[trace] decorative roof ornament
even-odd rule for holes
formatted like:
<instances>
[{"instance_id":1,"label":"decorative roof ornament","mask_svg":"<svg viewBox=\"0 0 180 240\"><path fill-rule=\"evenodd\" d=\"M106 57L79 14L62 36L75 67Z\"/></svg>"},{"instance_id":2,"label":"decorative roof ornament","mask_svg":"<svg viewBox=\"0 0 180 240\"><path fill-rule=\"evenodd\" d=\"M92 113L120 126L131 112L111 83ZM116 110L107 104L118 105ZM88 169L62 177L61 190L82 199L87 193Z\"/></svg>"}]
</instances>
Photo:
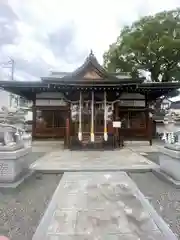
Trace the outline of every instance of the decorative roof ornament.
<instances>
[{"instance_id":1,"label":"decorative roof ornament","mask_svg":"<svg viewBox=\"0 0 180 240\"><path fill-rule=\"evenodd\" d=\"M88 56L93 56L94 58L94 54L92 48L90 51L90 55Z\"/></svg>"}]
</instances>

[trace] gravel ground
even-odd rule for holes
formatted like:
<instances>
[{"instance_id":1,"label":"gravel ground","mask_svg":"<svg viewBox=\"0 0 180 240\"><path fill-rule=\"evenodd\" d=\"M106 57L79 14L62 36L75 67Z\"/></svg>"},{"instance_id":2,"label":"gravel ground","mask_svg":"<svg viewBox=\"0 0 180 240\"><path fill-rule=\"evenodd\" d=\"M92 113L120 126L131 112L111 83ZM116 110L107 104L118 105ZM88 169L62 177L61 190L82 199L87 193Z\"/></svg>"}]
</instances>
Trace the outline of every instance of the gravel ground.
<instances>
[{"instance_id":1,"label":"gravel ground","mask_svg":"<svg viewBox=\"0 0 180 240\"><path fill-rule=\"evenodd\" d=\"M171 184L164 182L158 178L151 172L146 172L148 173L130 173L129 175L135 182L141 191L145 196L149 198L149 201L160 215L170 227L175 234L177 234L179 240L180 238L180 189L178 189L174 188Z\"/></svg>"},{"instance_id":2,"label":"gravel ground","mask_svg":"<svg viewBox=\"0 0 180 240\"><path fill-rule=\"evenodd\" d=\"M32 237L46 209L47 205L51 199L54 192L60 180L61 176L60 174L34 174L19 186L18 188L9 190L0 190L0 234L7 236L12 240L32 240Z\"/></svg>"}]
</instances>

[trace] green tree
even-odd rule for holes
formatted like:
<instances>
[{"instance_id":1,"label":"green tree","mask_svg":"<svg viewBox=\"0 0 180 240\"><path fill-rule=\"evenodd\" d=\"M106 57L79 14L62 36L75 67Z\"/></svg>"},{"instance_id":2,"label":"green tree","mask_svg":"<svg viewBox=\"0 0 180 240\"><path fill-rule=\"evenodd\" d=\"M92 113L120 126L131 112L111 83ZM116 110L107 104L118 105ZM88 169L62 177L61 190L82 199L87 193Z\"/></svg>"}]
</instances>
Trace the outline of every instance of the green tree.
<instances>
[{"instance_id":1,"label":"green tree","mask_svg":"<svg viewBox=\"0 0 180 240\"><path fill-rule=\"evenodd\" d=\"M118 36L117 41L110 46L108 51L104 53L104 66L110 71L121 71L130 72L134 76L138 75L139 70L149 71L151 74L152 81L156 82L161 81L165 82L180 79L180 8L170 11L166 11L158 13L153 16L147 16L142 18L138 21L134 22L131 26L125 26L120 33L119 38Z\"/></svg>"}]
</instances>

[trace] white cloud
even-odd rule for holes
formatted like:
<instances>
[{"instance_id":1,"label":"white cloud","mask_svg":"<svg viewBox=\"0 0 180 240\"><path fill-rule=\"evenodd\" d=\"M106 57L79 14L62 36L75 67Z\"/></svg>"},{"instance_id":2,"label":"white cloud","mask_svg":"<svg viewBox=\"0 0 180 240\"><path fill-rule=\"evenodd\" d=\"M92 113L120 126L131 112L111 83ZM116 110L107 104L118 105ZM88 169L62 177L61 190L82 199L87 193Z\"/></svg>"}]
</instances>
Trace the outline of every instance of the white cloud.
<instances>
[{"instance_id":1,"label":"white cloud","mask_svg":"<svg viewBox=\"0 0 180 240\"><path fill-rule=\"evenodd\" d=\"M29 74L24 71L17 70L14 75L16 76L14 76L15 80L20 81L25 81L23 80L30 81L39 81L40 79L31 75L32 74Z\"/></svg>"},{"instance_id":2,"label":"white cloud","mask_svg":"<svg viewBox=\"0 0 180 240\"><path fill-rule=\"evenodd\" d=\"M30 62L28 64L33 64L34 60L38 59L53 68L60 68L60 70L72 70L83 61L84 55L92 49L101 63L102 63L102 55L111 43L116 40L121 28L124 24L128 24L142 16L164 10L168 10L180 6L180 0L158 0L128 0L124 1L116 0L88 0L28 0L24 1L20 0L9 0L9 4L20 19L16 23L17 29L19 33L18 42L14 45L3 46L3 52L6 50L9 55L17 56ZM66 25L72 27L73 31L72 36L68 35L67 38L67 43L64 47L65 42L61 41L61 34L59 41L59 47L66 50L65 52L56 54L55 50L53 50L48 38L50 34L54 33L58 34ZM56 50L58 47L58 41L56 41Z\"/></svg>"}]
</instances>

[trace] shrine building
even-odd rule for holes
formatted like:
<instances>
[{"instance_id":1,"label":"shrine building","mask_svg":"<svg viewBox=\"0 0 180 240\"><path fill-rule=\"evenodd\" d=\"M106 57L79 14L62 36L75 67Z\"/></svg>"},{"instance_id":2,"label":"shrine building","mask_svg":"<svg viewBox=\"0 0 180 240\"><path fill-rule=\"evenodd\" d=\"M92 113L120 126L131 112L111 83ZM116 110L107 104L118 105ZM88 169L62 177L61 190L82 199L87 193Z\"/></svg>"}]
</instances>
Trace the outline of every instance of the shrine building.
<instances>
[{"instance_id":1,"label":"shrine building","mask_svg":"<svg viewBox=\"0 0 180 240\"><path fill-rule=\"evenodd\" d=\"M112 73L108 72L100 65L92 51L83 64L79 68L72 72L52 72L50 76L41 78L41 81L32 82L8 81L0 81L0 87L5 90L23 97L33 102L32 110L33 116L32 135L33 139L63 139L65 147L72 149L95 148L99 148L103 149L108 148L114 149L123 145L124 140L145 140L152 144L153 129L151 109L155 100L163 95L166 95L180 87L180 83L174 82L155 82L157 83L148 82L142 77L134 79L126 73Z\"/></svg>"}]
</instances>

